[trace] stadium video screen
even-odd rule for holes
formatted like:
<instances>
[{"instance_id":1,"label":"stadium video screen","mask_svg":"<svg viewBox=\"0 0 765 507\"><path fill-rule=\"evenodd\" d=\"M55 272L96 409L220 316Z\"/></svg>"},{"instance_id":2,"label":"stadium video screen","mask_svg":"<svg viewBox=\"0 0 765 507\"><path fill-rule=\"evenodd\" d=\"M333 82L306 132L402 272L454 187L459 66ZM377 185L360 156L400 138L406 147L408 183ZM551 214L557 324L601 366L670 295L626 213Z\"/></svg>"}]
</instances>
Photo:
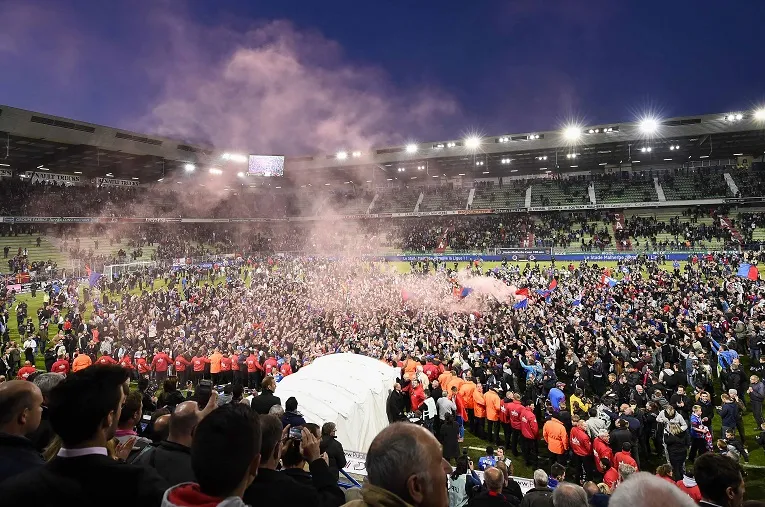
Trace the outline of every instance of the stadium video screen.
<instances>
[{"instance_id":1,"label":"stadium video screen","mask_svg":"<svg viewBox=\"0 0 765 507\"><path fill-rule=\"evenodd\" d=\"M250 175L270 177L280 177L284 175L284 168L285 156L254 155L249 156L248 172Z\"/></svg>"}]
</instances>

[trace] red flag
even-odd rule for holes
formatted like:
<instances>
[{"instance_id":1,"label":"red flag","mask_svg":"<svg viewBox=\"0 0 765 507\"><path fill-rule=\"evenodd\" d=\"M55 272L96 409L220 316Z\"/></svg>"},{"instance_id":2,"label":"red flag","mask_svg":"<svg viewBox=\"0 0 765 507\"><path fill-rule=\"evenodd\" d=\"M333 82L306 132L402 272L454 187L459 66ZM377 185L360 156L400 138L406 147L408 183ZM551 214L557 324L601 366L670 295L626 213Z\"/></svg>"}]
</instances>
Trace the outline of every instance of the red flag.
<instances>
[{"instance_id":1,"label":"red flag","mask_svg":"<svg viewBox=\"0 0 765 507\"><path fill-rule=\"evenodd\" d=\"M529 297L530 293L529 289L527 287L523 287L525 288L519 289L515 292L516 296L520 296Z\"/></svg>"},{"instance_id":2,"label":"red flag","mask_svg":"<svg viewBox=\"0 0 765 507\"><path fill-rule=\"evenodd\" d=\"M557 283L557 279L553 279L550 283L548 290L553 290L557 287L558 281Z\"/></svg>"}]
</instances>

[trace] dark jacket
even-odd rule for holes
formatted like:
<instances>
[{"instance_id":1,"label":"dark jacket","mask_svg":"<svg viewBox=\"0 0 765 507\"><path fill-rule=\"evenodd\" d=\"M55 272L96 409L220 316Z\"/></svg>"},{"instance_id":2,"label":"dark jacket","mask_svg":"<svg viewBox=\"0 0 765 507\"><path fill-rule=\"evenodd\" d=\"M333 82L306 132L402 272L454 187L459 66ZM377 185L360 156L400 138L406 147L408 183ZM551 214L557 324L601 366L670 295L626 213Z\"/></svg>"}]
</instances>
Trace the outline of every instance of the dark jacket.
<instances>
[{"instance_id":1,"label":"dark jacket","mask_svg":"<svg viewBox=\"0 0 765 507\"><path fill-rule=\"evenodd\" d=\"M40 424L36 430L28 435L27 436L33 443L38 452L42 453L47 446L51 443L55 435L51 426L47 407L43 406Z\"/></svg>"},{"instance_id":2,"label":"dark jacket","mask_svg":"<svg viewBox=\"0 0 765 507\"><path fill-rule=\"evenodd\" d=\"M261 395L253 397L251 404L251 408L257 413L263 415L267 415L270 409L275 405L281 405L281 401L279 397L276 397L269 389L264 389Z\"/></svg>"},{"instance_id":3,"label":"dark jacket","mask_svg":"<svg viewBox=\"0 0 765 507\"><path fill-rule=\"evenodd\" d=\"M614 453L621 452L623 449L623 444L626 442L632 442L632 434L628 428L623 429L615 429L611 431L609 440L610 446Z\"/></svg>"},{"instance_id":4,"label":"dark jacket","mask_svg":"<svg viewBox=\"0 0 765 507\"><path fill-rule=\"evenodd\" d=\"M750 394L750 401L755 402L763 403L765 400L765 384L761 381L757 383L752 385L751 384L752 391Z\"/></svg>"},{"instance_id":5,"label":"dark jacket","mask_svg":"<svg viewBox=\"0 0 765 507\"><path fill-rule=\"evenodd\" d=\"M388 398L386 404L386 411L389 423L405 420L404 414L406 407L406 398L404 394L393 389Z\"/></svg>"},{"instance_id":6,"label":"dark jacket","mask_svg":"<svg viewBox=\"0 0 765 507\"><path fill-rule=\"evenodd\" d=\"M305 476L295 478L299 475L295 472L287 473L262 468L258 470L258 475L242 496L246 505L277 505L281 507L300 506L335 507L345 504L345 497L343 492L337 484L337 477L333 477L329 472L328 466L321 457L310 464L310 484Z\"/></svg>"},{"instance_id":7,"label":"dark jacket","mask_svg":"<svg viewBox=\"0 0 765 507\"><path fill-rule=\"evenodd\" d=\"M460 455L459 448L458 437L459 431L455 422L449 423L444 422L441 425L439 432L439 440L441 441L443 450L443 457L448 460L452 458L456 458Z\"/></svg>"},{"instance_id":8,"label":"dark jacket","mask_svg":"<svg viewBox=\"0 0 765 507\"><path fill-rule=\"evenodd\" d=\"M553 491L549 488L537 488L535 487L527 492L521 502L520 507L553 507L552 498Z\"/></svg>"},{"instance_id":9,"label":"dark jacket","mask_svg":"<svg viewBox=\"0 0 765 507\"><path fill-rule=\"evenodd\" d=\"M523 497L523 494L520 486L511 476L508 480L508 484L504 486L502 493L507 497L513 496L518 499L518 505Z\"/></svg>"},{"instance_id":10,"label":"dark jacket","mask_svg":"<svg viewBox=\"0 0 765 507\"><path fill-rule=\"evenodd\" d=\"M737 424L738 414L738 407L734 401L730 403L724 403L721 407L720 414L722 421L722 426L724 427L735 428Z\"/></svg>"},{"instance_id":11,"label":"dark jacket","mask_svg":"<svg viewBox=\"0 0 765 507\"><path fill-rule=\"evenodd\" d=\"M180 391L173 391L169 393L163 393L159 396L157 406L159 408L167 406L170 407L174 407L183 402L186 401L183 395Z\"/></svg>"},{"instance_id":12,"label":"dark jacket","mask_svg":"<svg viewBox=\"0 0 765 507\"><path fill-rule=\"evenodd\" d=\"M190 448L177 443L164 441L156 446L151 446L137 456L133 463L137 465L154 469L171 487L182 483L191 482L196 482L195 475L191 466L191 461Z\"/></svg>"},{"instance_id":13,"label":"dark jacket","mask_svg":"<svg viewBox=\"0 0 765 507\"><path fill-rule=\"evenodd\" d=\"M469 500L468 507L489 507L512 506L519 506L521 501L513 496L508 496L501 493L495 493L487 491L482 491Z\"/></svg>"},{"instance_id":14,"label":"dark jacket","mask_svg":"<svg viewBox=\"0 0 765 507\"><path fill-rule=\"evenodd\" d=\"M15 476L0 484L0 495L3 505L19 505L26 504L38 507L56 507L64 505L82 507L103 507L106 503L111 507L128 507L160 505L165 490L168 486L155 471L132 465L122 464L106 456L98 455L88 455L80 457L64 458L56 457L45 465Z\"/></svg>"},{"instance_id":15,"label":"dark jacket","mask_svg":"<svg viewBox=\"0 0 765 507\"><path fill-rule=\"evenodd\" d=\"M685 461L687 455L687 451L690 446L689 438L687 432L678 435L674 435L670 433L665 434L664 441L667 451L668 456L671 462L676 462Z\"/></svg>"},{"instance_id":16,"label":"dark jacket","mask_svg":"<svg viewBox=\"0 0 765 507\"><path fill-rule=\"evenodd\" d=\"M27 438L3 433L0 433L0 483L9 478L30 469L44 465L44 460L36 449L33 442Z\"/></svg>"},{"instance_id":17,"label":"dark jacket","mask_svg":"<svg viewBox=\"0 0 765 507\"><path fill-rule=\"evenodd\" d=\"M290 427L302 426L306 424L306 422L302 415L298 412L288 411L283 414L282 421L283 428L290 424Z\"/></svg>"},{"instance_id":18,"label":"dark jacket","mask_svg":"<svg viewBox=\"0 0 765 507\"><path fill-rule=\"evenodd\" d=\"M342 469L346 466L347 462L342 445L334 436L323 436L320 443L320 450L323 454L326 452L329 459L329 464L328 464L330 472L334 478L338 476L340 469Z\"/></svg>"}]
</instances>

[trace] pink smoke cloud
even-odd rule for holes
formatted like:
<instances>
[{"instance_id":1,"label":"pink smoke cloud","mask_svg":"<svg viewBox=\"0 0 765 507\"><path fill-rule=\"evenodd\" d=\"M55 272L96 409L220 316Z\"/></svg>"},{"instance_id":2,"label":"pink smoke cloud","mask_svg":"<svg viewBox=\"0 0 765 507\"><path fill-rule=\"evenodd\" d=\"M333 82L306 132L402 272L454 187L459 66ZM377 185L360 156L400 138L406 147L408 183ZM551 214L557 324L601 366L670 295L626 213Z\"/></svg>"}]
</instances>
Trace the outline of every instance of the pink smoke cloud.
<instances>
[{"instance_id":1,"label":"pink smoke cloud","mask_svg":"<svg viewBox=\"0 0 765 507\"><path fill-rule=\"evenodd\" d=\"M458 107L454 100L440 90L425 87L414 90L396 86L393 78L376 67L359 65L348 62L338 44L313 31L302 31L286 20L257 25L246 32L236 32L226 28L197 26L174 12L158 14L155 19L166 28L163 32L168 39L154 60L148 63L150 73L161 86L160 98L147 114L138 121L134 128L183 139L208 139L217 147L269 153L300 154L335 151L340 148L361 149L406 141L405 132L422 132L429 125L458 112Z\"/></svg>"}]
</instances>

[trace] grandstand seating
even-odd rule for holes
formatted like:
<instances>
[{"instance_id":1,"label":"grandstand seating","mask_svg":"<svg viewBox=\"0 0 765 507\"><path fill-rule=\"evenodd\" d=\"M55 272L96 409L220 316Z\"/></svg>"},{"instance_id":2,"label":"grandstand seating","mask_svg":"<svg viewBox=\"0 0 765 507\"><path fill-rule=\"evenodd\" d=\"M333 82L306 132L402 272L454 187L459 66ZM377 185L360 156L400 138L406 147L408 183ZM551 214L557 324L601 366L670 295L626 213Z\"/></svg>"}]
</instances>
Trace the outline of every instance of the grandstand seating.
<instances>
[{"instance_id":1,"label":"grandstand seating","mask_svg":"<svg viewBox=\"0 0 765 507\"><path fill-rule=\"evenodd\" d=\"M765 195L765 180L762 174L754 171L748 168L737 168L729 171L740 192L740 197L746 197L761 196Z\"/></svg>"},{"instance_id":2,"label":"grandstand seating","mask_svg":"<svg viewBox=\"0 0 765 507\"><path fill-rule=\"evenodd\" d=\"M610 203L623 203L656 201L658 198L653 180L647 179L631 178L633 179L619 179L599 180L595 182L595 187L596 199L599 204Z\"/></svg>"},{"instance_id":3,"label":"grandstand seating","mask_svg":"<svg viewBox=\"0 0 765 507\"><path fill-rule=\"evenodd\" d=\"M590 204L588 189L589 183L584 181L579 181L571 179L564 180L542 181L532 183L531 206L556 206L586 204Z\"/></svg>"},{"instance_id":4,"label":"grandstand seating","mask_svg":"<svg viewBox=\"0 0 765 507\"><path fill-rule=\"evenodd\" d=\"M467 202L469 191L462 189L440 188L428 189L424 192L424 198L419 209L421 211L437 211L448 210L465 209Z\"/></svg>"},{"instance_id":5,"label":"grandstand seating","mask_svg":"<svg viewBox=\"0 0 765 507\"><path fill-rule=\"evenodd\" d=\"M406 189L394 190L380 191L376 202L372 211L374 213L394 213L413 212L421 190L417 188L404 188Z\"/></svg>"},{"instance_id":6,"label":"grandstand seating","mask_svg":"<svg viewBox=\"0 0 765 507\"><path fill-rule=\"evenodd\" d=\"M728 192L728 188L723 176L723 172L719 169L705 168L700 168L693 172L679 171L672 173L663 173L660 177L660 184L667 200L687 200L725 197Z\"/></svg>"},{"instance_id":7,"label":"grandstand seating","mask_svg":"<svg viewBox=\"0 0 765 507\"><path fill-rule=\"evenodd\" d=\"M492 208L514 208L523 207L525 203L526 185L524 181L519 184L499 186L492 185L476 187L472 207L473 209Z\"/></svg>"}]
</instances>

